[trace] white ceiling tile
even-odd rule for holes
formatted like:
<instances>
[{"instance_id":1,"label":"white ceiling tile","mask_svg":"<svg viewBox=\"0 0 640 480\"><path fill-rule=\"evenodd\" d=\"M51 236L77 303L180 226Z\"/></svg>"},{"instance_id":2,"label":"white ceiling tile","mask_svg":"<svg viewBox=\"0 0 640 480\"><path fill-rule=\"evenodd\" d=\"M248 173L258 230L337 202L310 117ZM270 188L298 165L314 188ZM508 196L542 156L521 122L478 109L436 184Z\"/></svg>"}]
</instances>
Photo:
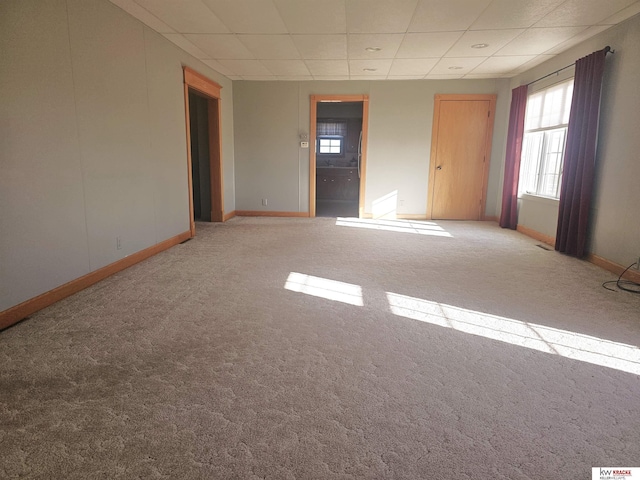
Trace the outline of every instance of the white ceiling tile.
<instances>
[{"instance_id":1,"label":"white ceiling tile","mask_svg":"<svg viewBox=\"0 0 640 480\"><path fill-rule=\"evenodd\" d=\"M386 80L412 80L423 79L425 75L388 75Z\"/></svg>"},{"instance_id":2,"label":"white ceiling tile","mask_svg":"<svg viewBox=\"0 0 640 480\"><path fill-rule=\"evenodd\" d=\"M585 26L595 24L611 16L635 2L636 0L568 0L535 24L536 27L573 26Z\"/></svg>"},{"instance_id":3,"label":"white ceiling tile","mask_svg":"<svg viewBox=\"0 0 640 480\"><path fill-rule=\"evenodd\" d=\"M347 38L346 34L332 34L330 35L291 35L292 39L303 58L308 59L347 59Z\"/></svg>"},{"instance_id":4,"label":"white ceiling tile","mask_svg":"<svg viewBox=\"0 0 640 480\"><path fill-rule=\"evenodd\" d=\"M257 59L299 59L300 55L291 38L289 35L237 35L237 37Z\"/></svg>"},{"instance_id":5,"label":"white ceiling tile","mask_svg":"<svg viewBox=\"0 0 640 480\"><path fill-rule=\"evenodd\" d=\"M244 75L242 80L253 81L276 81L277 77L273 75Z\"/></svg>"},{"instance_id":6,"label":"white ceiling tile","mask_svg":"<svg viewBox=\"0 0 640 480\"><path fill-rule=\"evenodd\" d=\"M524 72L554 57L556 55L538 55L533 59L523 64L519 67L512 72L517 74Z\"/></svg>"},{"instance_id":7,"label":"white ceiling tile","mask_svg":"<svg viewBox=\"0 0 640 480\"><path fill-rule=\"evenodd\" d=\"M160 33L179 47L203 61L210 67L231 79L306 80L312 78L327 80L355 79L401 79L506 78L526 70L640 12L640 0L109 0L114 4ZM471 45L487 43L488 47L474 50ZM366 47L379 47L380 51L367 51ZM449 70L453 66L461 66L461 70ZM365 68L377 69L366 73Z\"/></svg>"},{"instance_id":8,"label":"white ceiling tile","mask_svg":"<svg viewBox=\"0 0 640 480\"><path fill-rule=\"evenodd\" d=\"M636 1L634 4L599 22L599 24L608 25L614 25L623 21L639 13L640 13L640 1Z\"/></svg>"},{"instance_id":9,"label":"white ceiling tile","mask_svg":"<svg viewBox=\"0 0 640 480\"><path fill-rule=\"evenodd\" d=\"M583 31L586 27L558 27L554 28L530 28L523 33L497 52L497 55L533 55L540 54L560 44Z\"/></svg>"},{"instance_id":10,"label":"white ceiling tile","mask_svg":"<svg viewBox=\"0 0 640 480\"><path fill-rule=\"evenodd\" d=\"M410 33L406 34L395 57L400 58L424 58L439 57L445 54L458 39L462 36L463 32L437 32L433 33Z\"/></svg>"},{"instance_id":11,"label":"white ceiling tile","mask_svg":"<svg viewBox=\"0 0 640 480\"><path fill-rule=\"evenodd\" d=\"M247 59L238 60L232 59L224 59L219 62L227 68L235 72L236 74L244 77L249 76L268 76L272 75L260 61Z\"/></svg>"},{"instance_id":12,"label":"white ceiling tile","mask_svg":"<svg viewBox=\"0 0 640 480\"><path fill-rule=\"evenodd\" d=\"M329 81L340 80L348 80L350 76L346 75L328 76L319 75L314 77L315 80Z\"/></svg>"},{"instance_id":13,"label":"white ceiling tile","mask_svg":"<svg viewBox=\"0 0 640 480\"><path fill-rule=\"evenodd\" d=\"M349 67L351 76L357 75L360 76L386 76L389 72L392 61L391 59L380 60L370 59L368 60L349 60ZM365 71L365 69L374 69L374 71Z\"/></svg>"},{"instance_id":14,"label":"white ceiling tile","mask_svg":"<svg viewBox=\"0 0 640 480\"><path fill-rule=\"evenodd\" d=\"M456 74L458 75L450 74L430 74L425 77L426 79L435 80L446 80L459 79L463 78L464 74Z\"/></svg>"},{"instance_id":15,"label":"white ceiling tile","mask_svg":"<svg viewBox=\"0 0 640 480\"><path fill-rule=\"evenodd\" d=\"M109 0L113 3L151 28L159 33L176 33L173 29L157 17L136 3L132 0Z\"/></svg>"},{"instance_id":16,"label":"white ceiling tile","mask_svg":"<svg viewBox=\"0 0 640 480\"><path fill-rule=\"evenodd\" d=\"M473 74L503 74L510 73L523 64L535 58L535 55L525 55L521 56L496 56L488 58L471 72Z\"/></svg>"},{"instance_id":17,"label":"white ceiling tile","mask_svg":"<svg viewBox=\"0 0 640 480\"><path fill-rule=\"evenodd\" d=\"M447 57L470 57L475 56L484 57L491 56L519 35L526 31L522 29L507 29L503 30L466 31L446 54ZM472 46L478 44L488 44L487 48L473 48Z\"/></svg>"},{"instance_id":18,"label":"white ceiling tile","mask_svg":"<svg viewBox=\"0 0 640 480\"><path fill-rule=\"evenodd\" d=\"M274 2L289 32L289 33L306 34L317 34L346 33L346 23L345 0L274 0Z\"/></svg>"},{"instance_id":19,"label":"white ceiling tile","mask_svg":"<svg viewBox=\"0 0 640 480\"><path fill-rule=\"evenodd\" d=\"M386 75L351 75L349 80L368 80L366 81L373 80L386 80Z\"/></svg>"},{"instance_id":20,"label":"white ceiling tile","mask_svg":"<svg viewBox=\"0 0 640 480\"><path fill-rule=\"evenodd\" d=\"M350 33L406 33L417 4L417 0L346 0L347 30Z\"/></svg>"},{"instance_id":21,"label":"white ceiling tile","mask_svg":"<svg viewBox=\"0 0 640 480\"><path fill-rule=\"evenodd\" d=\"M505 78L509 78L509 76L512 76L516 74L510 75L512 74L479 74L469 73L471 74L467 74L462 78L467 79L484 79Z\"/></svg>"},{"instance_id":22,"label":"white ceiling tile","mask_svg":"<svg viewBox=\"0 0 640 480\"><path fill-rule=\"evenodd\" d=\"M492 0L420 0L409 28L409 32L463 31L468 29L489 4Z\"/></svg>"},{"instance_id":23,"label":"white ceiling tile","mask_svg":"<svg viewBox=\"0 0 640 480\"><path fill-rule=\"evenodd\" d=\"M603 25L599 26L593 26L588 28L575 36L564 42L544 52L546 54L550 54L554 55L562 52L573 46L578 44L585 40L602 32L611 27L608 25Z\"/></svg>"},{"instance_id":24,"label":"white ceiling tile","mask_svg":"<svg viewBox=\"0 0 640 480\"><path fill-rule=\"evenodd\" d=\"M349 66L347 60L308 60L305 62L312 75L316 76L349 75Z\"/></svg>"},{"instance_id":25,"label":"white ceiling tile","mask_svg":"<svg viewBox=\"0 0 640 480\"><path fill-rule=\"evenodd\" d=\"M184 35L178 34L163 34L163 36L182 49L196 58L201 59L209 58L208 54L197 47L183 36Z\"/></svg>"},{"instance_id":26,"label":"white ceiling tile","mask_svg":"<svg viewBox=\"0 0 640 480\"><path fill-rule=\"evenodd\" d=\"M276 76L277 80L286 81L307 81L314 80L313 76L307 75L288 75L283 76Z\"/></svg>"},{"instance_id":27,"label":"white ceiling tile","mask_svg":"<svg viewBox=\"0 0 640 480\"><path fill-rule=\"evenodd\" d=\"M471 26L471 30L484 30L514 28L526 28L531 26L537 22L565 0L493 0L489 6Z\"/></svg>"},{"instance_id":28,"label":"white ceiling tile","mask_svg":"<svg viewBox=\"0 0 640 480\"><path fill-rule=\"evenodd\" d=\"M235 33L262 34L270 34L287 33L286 27L272 1L258 0L202 0L218 17L229 29Z\"/></svg>"},{"instance_id":29,"label":"white ceiling tile","mask_svg":"<svg viewBox=\"0 0 640 480\"><path fill-rule=\"evenodd\" d=\"M295 76L302 75L309 76L310 72L305 64L302 60L263 60L262 63L273 75L282 76Z\"/></svg>"},{"instance_id":30,"label":"white ceiling tile","mask_svg":"<svg viewBox=\"0 0 640 480\"><path fill-rule=\"evenodd\" d=\"M350 59L387 59L394 58L404 37L404 34L350 34L348 37L348 54ZM365 49L369 47L376 47L381 49L380 51L370 52Z\"/></svg>"},{"instance_id":31,"label":"white ceiling tile","mask_svg":"<svg viewBox=\"0 0 640 480\"><path fill-rule=\"evenodd\" d=\"M486 59L482 57L468 57L464 58L441 58L429 74L456 75L463 75L470 72L472 70Z\"/></svg>"},{"instance_id":32,"label":"white ceiling tile","mask_svg":"<svg viewBox=\"0 0 640 480\"><path fill-rule=\"evenodd\" d=\"M136 2L167 24L179 33L228 33L229 30L214 13L199 0L183 0L179 1L171 0L136 0Z\"/></svg>"},{"instance_id":33,"label":"white ceiling tile","mask_svg":"<svg viewBox=\"0 0 640 480\"><path fill-rule=\"evenodd\" d=\"M212 68L221 74L226 76L229 77L235 75L235 72L234 72L217 61L216 60L208 59L204 59L203 62L204 63Z\"/></svg>"},{"instance_id":34,"label":"white ceiling tile","mask_svg":"<svg viewBox=\"0 0 640 480\"><path fill-rule=\"evenodd\" d=\"M250 59L254 58L252 53L240 42L236 35L230 34L190 34L184 36L190 41L210 56L208 58L221 59Z\"/></svg>"},{"instance_id":35,"label":"white ceiling tile","mask_svg":"<svg viewBox=\"0 0 640 480\"><path fill-rule=\"evenodd\" d=\"M429 73L439 60L436 58L428 58L426 59L395 59L392 64L389 75L421 75L423 76Z\"/></svg>"}]
</instances>

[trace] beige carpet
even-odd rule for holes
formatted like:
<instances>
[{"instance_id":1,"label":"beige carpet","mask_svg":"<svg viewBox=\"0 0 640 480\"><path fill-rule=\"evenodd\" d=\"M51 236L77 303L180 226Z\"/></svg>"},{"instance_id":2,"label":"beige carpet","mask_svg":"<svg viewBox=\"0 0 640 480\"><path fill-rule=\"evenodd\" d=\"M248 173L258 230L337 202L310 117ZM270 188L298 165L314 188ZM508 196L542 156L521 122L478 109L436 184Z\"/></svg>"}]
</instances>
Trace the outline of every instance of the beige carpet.
<instances>
[{"instance_id":1,"label":"beige carpet","mask_svg":"<svg viewBox=\"0 0 640 480\"><path fill-rule=\"evenodd\" d=\"M235 218L223 225L198 224L196 238L118 274L39 313L0 334L0 478L347 479L587 479L592 466L640 466L640 384L638 348L640 344L640 297L603 290L601 283L614 277L597 267L537 247L535 241L490 223L454 222L389 222L385 225L349 220L305 219Z\"/></svg>"}]
</instances>

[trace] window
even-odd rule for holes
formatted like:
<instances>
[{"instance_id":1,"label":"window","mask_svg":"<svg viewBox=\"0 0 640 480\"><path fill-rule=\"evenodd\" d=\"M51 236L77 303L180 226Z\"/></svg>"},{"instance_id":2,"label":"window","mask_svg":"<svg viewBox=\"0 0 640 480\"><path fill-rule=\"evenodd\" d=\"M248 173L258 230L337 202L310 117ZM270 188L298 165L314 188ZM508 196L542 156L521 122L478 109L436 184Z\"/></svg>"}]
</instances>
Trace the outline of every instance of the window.
<instances>
[{"instance_id":1,"label":"window","mask_svg":"<svg viewBox=\"0 0 640 480\"><path fill-rule=\"evenodd\" d=\"M547 197L555 198L559 197L567 129L570 111L573 88L573 78L569 81L563 82L533 93L528 97L526 110L521 162L518 197L525 193Z\"/></svg>"},{"instance_id":2,"label":"window","mask_svg":"<svg viewBox=\"0 0 640 480\"><path fill-rule=\"evenodd\" d=\"M343 154L344 148L344 138L347 132L347 123L343 120L319 120L317 124L318 153L322 154L339 155Z\"/></svg>"},{"instance_id":3,"label":"window","mask_svg":"<svg viewBox=\"0 0 640 480\"><path fill-rule=\"evenodd\" d=\"M335 136L324 136L319 139L319 145L318 152L321 154L342 154L343 137Z\"/></svg>"}]
</instances>

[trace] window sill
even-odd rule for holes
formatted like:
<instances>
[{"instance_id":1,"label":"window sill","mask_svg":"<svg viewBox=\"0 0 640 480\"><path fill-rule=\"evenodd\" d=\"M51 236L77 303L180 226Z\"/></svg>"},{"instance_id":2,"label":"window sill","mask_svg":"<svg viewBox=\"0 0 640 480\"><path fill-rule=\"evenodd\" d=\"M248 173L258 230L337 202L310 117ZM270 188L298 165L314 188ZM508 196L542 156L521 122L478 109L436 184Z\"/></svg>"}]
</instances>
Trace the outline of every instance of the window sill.
<instances>
[{"instance_id":1,"label":"window sill","mask_svg":"<svg viewBox=\"0 0 640 480\"><path fill-rule=\"evenodd\" d=\"M548 197L532 194L522 194L520 200L530 201L532 202L543 203L553 205L559 205L559 199Z\"/></svg>"}]
</instances>

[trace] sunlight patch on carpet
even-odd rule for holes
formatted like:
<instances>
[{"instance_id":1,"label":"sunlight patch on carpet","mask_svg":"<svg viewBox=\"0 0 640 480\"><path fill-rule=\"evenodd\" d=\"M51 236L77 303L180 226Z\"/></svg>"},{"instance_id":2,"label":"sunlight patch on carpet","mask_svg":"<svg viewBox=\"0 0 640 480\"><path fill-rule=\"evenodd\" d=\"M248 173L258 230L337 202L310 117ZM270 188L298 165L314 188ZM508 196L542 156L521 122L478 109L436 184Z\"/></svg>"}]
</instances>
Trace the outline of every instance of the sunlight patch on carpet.
<instances>
[{"instance_id":1,"label":"sunlight patch on carpet","mask_svg":"<svg viewBox=\"0 0 640 480\"><path fill-rule=\"evenodd\" d=\"M356 218L338 217L336 220L336 226L340 226L388 231L406 233L444 237L452 237L452 235L437 224L433 222L395 219L366 219Z\"/></svg>"},{"instance_id":2,"label":"sunlight patch on carpet","mask_svg":"<svg viewBox=\"0 0 640 480\"><path fill-rule=\"evenodd\" d=\"M286 281L284 288L288 290L314 296L349 304L357 306L363 306L362 290L360 286L343 282L313 276L295 272L291 272Z\"/></svg>"},{"instance_id":3,"label":"sunlight patch on carpet","mask_svg":"<svg viewBox=\"0 0 640 480\"><path fill-rule=\"evenodd\" d=\"M572 332L524 322L408 296L387 292L387 298L392 312L396 315L516 345L540 351L615 369L635 374L640 374L640 349L634 346L610 341Z\"/></svg>"}]
</instances>

